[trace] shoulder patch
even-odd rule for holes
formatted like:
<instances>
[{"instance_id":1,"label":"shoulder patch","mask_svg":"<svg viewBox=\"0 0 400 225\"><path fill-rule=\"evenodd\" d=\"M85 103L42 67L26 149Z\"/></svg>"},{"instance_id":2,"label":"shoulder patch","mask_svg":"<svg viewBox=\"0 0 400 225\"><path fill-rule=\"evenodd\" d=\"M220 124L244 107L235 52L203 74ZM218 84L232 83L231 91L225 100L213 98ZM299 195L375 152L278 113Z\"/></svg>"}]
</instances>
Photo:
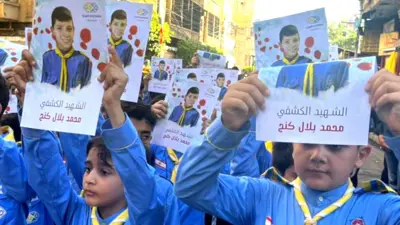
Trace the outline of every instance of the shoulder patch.
<instances>
[{"instance_id":1,"label":"shoulder patch","mask_svg":"<svg viewBox=\"0 0 400 225\"><path fill-rule=\"evenodd\" d=\"M164 170L166 169L166 163L165 162L160 160L156 158L155 161L155 165L160 168Z\"/></svg>"},{"instance_id":2,"label":"shoulder patch","mask_svg":"<svg viewBox=\"0 0 400 225\"><path fill-rule=\"evenodd\" d=\"M27 224L31 224L32 223L37 222L40 216L40 215L37 211L33 211L29 213L27 220L26 219Z\"/></svg>"},{"instance_id":3,"label":"shoulder patch","mask_svg":"<svg viewBox=\"0 0 400 225\"><path fill-rule=\"evenodd\" d=\"M4 218L7 213L7 212L4 208L0 206L0 219Z\"/></svg>"},{"instance_id":4,"label":"shoulder patch","mask_svg":"<svg viewBox=\"0 0 400 225\"><path fill-rule=\"evenodd\" d=\"M364 220L360 218L356 218L358 219L354 219L351 224L352 225L365 225Z\"/></svg>"}]
</instances>

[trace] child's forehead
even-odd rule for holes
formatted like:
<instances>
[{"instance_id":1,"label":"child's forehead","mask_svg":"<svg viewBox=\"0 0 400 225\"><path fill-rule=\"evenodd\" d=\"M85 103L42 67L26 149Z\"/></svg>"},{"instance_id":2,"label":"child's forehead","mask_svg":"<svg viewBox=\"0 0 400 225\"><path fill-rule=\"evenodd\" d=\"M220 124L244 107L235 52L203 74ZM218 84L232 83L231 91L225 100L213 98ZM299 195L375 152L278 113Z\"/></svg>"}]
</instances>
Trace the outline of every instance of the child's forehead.
<instances>
[{"instance_id":1,"label":"child's forehead","mask_svg":"<svg viewBox=\"0 0 400 225\"><path fill-rule=\"evenodd\" d=\"M73 23L73 21L71 20L64 21L56 20L55 21L55 25L72 25Z\"/></svg>"}]
</instances>

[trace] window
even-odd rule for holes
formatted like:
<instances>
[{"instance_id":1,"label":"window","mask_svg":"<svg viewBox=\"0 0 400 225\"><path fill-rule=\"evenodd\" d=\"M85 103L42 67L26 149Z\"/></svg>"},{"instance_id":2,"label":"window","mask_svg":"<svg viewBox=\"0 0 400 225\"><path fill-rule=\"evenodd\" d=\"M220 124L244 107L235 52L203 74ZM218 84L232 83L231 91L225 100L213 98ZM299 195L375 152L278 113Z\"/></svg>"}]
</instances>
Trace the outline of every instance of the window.
<instances>
[{"instance_id":1,"label":"window","mask_svg":"<svg viewBox=\"0 0 400 225\"><path fill-rule=\"evenodd\" d=\"M213 37L217 39L219 39L220 29L220 22L219 18L210 13L208 13L208 36Z\"/></svg>"},{"instance_id":2,"label":"window","mask_svg":"<svg viewBox=\"0 0 400 225\"><path fill-rule=\"evenodd\" d=\"M195 3L191 0L173 0L172 5L172 14L171 23L185 28L191 30L195 32L200 32L200 23L201 19L202 9L199 5Z\"/></svg>"}]
</instances>

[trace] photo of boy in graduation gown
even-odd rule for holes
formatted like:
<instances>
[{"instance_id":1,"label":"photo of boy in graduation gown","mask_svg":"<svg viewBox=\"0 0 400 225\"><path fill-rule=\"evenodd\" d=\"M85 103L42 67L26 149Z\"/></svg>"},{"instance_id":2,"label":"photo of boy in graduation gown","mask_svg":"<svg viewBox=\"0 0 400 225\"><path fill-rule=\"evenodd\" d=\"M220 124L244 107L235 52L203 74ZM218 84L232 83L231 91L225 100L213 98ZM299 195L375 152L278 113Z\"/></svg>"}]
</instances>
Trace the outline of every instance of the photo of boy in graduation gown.
<instances>
[{"instance_id":1,"label":"photo of boy in graduation gown","mask_svg":"<svg viewBox=\"0 0 400 225\"><path fill-rule=\"evenodd\" d=\"M319 92L327 91L332 90L335 92L344 87L348 84L349 72L349 66L347 62L339 61L335 61L333 62L317 64L307 64L290 66L282 67L281 71L280 71L276 85L277 88L288 88L297 90L301 92L305 95L314 97L318 97Z\"/></svg>"},{"instance_id":2,"label":"photo of boy in graduation gown","mask_svg":"<svg viewBox=\"0 0 400 225\"><path fill-rule=\"evenodd\" d=\"M168 74L165 70L165 66L166 64L164 60L159 61L158 70L156 70L153 77L155 77L153 78L160 81L167 80L168 80Z\"/></svg>"},{"instance_id":3,"label":"photo of boy in graduation gown","mask_svg":"<svg viewBox=\"0 0 400 225\"><path fill-rule=\"evenodd\" d=\"M127 25L127 13L123 10L120 9L113 12L109 26L110 28L111 35L108 40L108 44L114 47L116 50L124 66L125 67L131 64L132 59L133 49L130 43L122 38L125 32Z\"/></svg>"},{"instance_id":4,"label":"photo of boy in graduation gown","mask_svg":"<svg viewBox=\"0 0 400 225\"><path fill-rule=\"evenodd\" d=\"M199 89L196 87L191 87L187 92L186 96L185 96L183 105L179 105L175 107L171 114L169 118L169 120L174 122L178 124L178 125L182 127L187 126L193 127L196 126L200 116L199 112L194 108L193 107L198 99L199 95Z\"/></svg>"},{"instance_id":5,"label":"photo of boy in graduation gown","mask_svg":"<svg viewBox=\"0 0 400 225\"><path fill-rule=\"evenodd\" d=\"M300 42L300 35L298 30L296 26L292 25L287 25L281 29L279 36L280 44L279 44L284 56L282 60L279 60L273 63L271 66L280 66L298 64L310 63L313 61L312 60L304 56L300 56L299 54Z\"/></svg>"},{"instance_id":6,"label":"photo of boy in graduation gown","mask_svg":"<svg viewBox=\"0 0 400 225\"><path fill-rule=\"evenodd\" d=\"M8 56L7 52L2 49L0 49L0 66L3 66Z\"/></svg>"},{"instance_id":7,"label":"photo of boy in graduation gown","mask_svg":"<svg viewBox=\"0 0 400 225\"><path fill-rule=\"evenodd\" d=\"M219 93L218 101L221 101L225 95L227 91L227 89L228 88L224 87L225 81L225 77L224 73L219 73L217 76L216 82L218 87L221 88L220 95Z\"/></svg>"},{"instance_id":8,"label":"photo of boy in graduation gown","mask_svg":"<svg viewBox=\"0 0 400 225\"><path fill-rule=\"evenodd\" d=\"M89 58L79 51L74 50L73 45L75 30L72 15L70 10L64 7L58 7L53 10L51 17L52 26L51 29L53 37L55 37L56 44L56 48L48 51L44 53L43 58L42 78L41 83L48 83L59 87L64 92L68 92L74 88L87 86L90 82L92 70L92 64Z\"/></svg>"}]
</instances>

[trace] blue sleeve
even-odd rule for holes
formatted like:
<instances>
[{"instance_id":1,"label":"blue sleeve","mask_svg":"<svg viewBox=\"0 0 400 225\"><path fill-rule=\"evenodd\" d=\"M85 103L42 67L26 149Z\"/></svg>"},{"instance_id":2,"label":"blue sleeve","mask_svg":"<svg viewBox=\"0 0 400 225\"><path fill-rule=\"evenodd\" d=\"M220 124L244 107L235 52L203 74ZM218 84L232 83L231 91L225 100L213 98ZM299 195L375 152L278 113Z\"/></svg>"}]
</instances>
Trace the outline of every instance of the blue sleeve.
<instances>
[{"instance_id":1,"label":"blue sleeve","mask_svg":"<svg viewBox=\"0 0 400 225\"><path fill-rule=\"evenodd\" d=\"M196 126L199 120L200 115L198 111L197 110L194 112L197 112L193 115L191 125L190 123L191 127L192 127Z\"/></svg>"},{"instance_id":2,"label":"blue sleeve","mask_svg":"<svg viewBox=\"0 0 400 225\"><path fill-rule=\"evenodd\" d=\"M90 136L77 134L68 133L64 133L60 132L59 134L59 138L61 146L66 158L68 167L69 167L74 178L80 190L82 190L83 182L83 178L85 171L86 148L90 140Z\"/></svg>"},{"instance_id":3,"label":"blue sleeve","mask_svg":"<svg viewBox=\"0 0 400 225\"><path fill-rule=\"evenodd\" d=\"M92 64L89 58L83 55L84 59L82 63L82 64L78 65L80 66L80 75L82 80L81 81L81 87L84 87L90 83L91 76L92 70Z\"/></svg>"},{"instance_id":4,"label":"blue sleeve","mask_svg":"<svg viewBox=\"0 0 400 225\"><path fill-rule=\"evenodd\" d=\"M97 124L95 136L100 136L101 134L101 128L104 123L105 123L105 119L101 113L100 111L98 120Z\"/></svg>"},{"instance_id":5,"label":"blue sleeve","mask_svg":"<svg viewBox=\"0 0 400 225\"><path fill-rule=\"evenodd\" d=\"M129 119L126 119L124 124L119 128L113 129L109 120L106 121L102 128L102 136L107 147L111 152L114 164L118 172L125 187L125 193L128 204L130 221L134 224L176 224L174 223L165 223L167 218L171 217L170 214L175 212L170 209L175 205L168 205L174 203L172 192L172 184L168 182L162 182L161 178L156 175L154 168L147 164L145 150L140 138Z\"/></svg>"},{"instance_id":6,"label":"blue sleeve","mask_svg":"<svg viewBox=\"0 0 400 225\"><path fill-rule=\"evenodd\" d=\"M399 225L400 223L400 198L397 196L393 195L392 197L387 200L381 209L381 211L379 215L378 220L376 224L383 225Z\"/></svg>"},{"instance_id":7,"label":"blue sleeve","mask_svg":"<svg viewBox=\"0 0 400 225\"><path fill-rule=\"evenodd\" d=\"M0 174L0 180L3 186L3 190L6 195L11 197L21 203L24 203L30 200L35 194L29 185L28 180L26 168L20 151L20 147L14 142L5 141L3 138L0 138L0 171L2 171Z\"/></svg>"},{"instance_id":8,"label":"blue sleeve","mask_svg":"<svg viewBox=\"0 0 400 225\"><path fill-rule=\"evenodd\" d=\"M257 161L257 154L260 148L263 147L263 142L257 141L255 139L255 133L251 132L243 139L237 149L236 149L234 157L231 162L231 176L244 176L255 177L255 178L260 176L260 170L259 165Z\"/></svg>"},{"instance_id":9,"label":"blue sleeve","mask_svg":"<svg viewBox=\"0 0 400 225\"><path fill-rule=\"evenodd\" d=\"M131 64L132 58L133 50L132 46L128 43L126 44L128 44L128 48L125 50L124 55L124 63L123 61L124 67L125 67Z\"/></svg>"},{"instance_id":10,"label":"blue sleeve","mask_svg":"<svg viewBox=\"0 0 400 225\"><path fill-rule=\"evenodd\" d=\"M184 155L180 164L175 185L175 193L180 200L192 207L216 216L233 224L248 224L248 220L254 211L254 206L261 197L261 193L267 192L270 182L244 177L236 177L219 174L220 170L225 164L231 160L233 152L231 150L235 149L242 139L248 133L249 123L237 132L228 131L219 119L210 126L206 132L205 139L200 146L191 146ZM260 181L269 184L264 187L260 186Z\"/></svg>"},{"instance_id":11,"label":"blue sleeve","mask_svg":"<svg viewBox=\"0 0 400 225\"><path fill-rule=\"evenodd\" d=\"M23 137L24 157L27 167L29 183L36 192L38 197L45 205L55 224L77 224L77 221L83 221L90 216L90 207L86 205L84 199L78 196L73 189L71 185L60 153L61 149L58 139L55 133L48 131L44 131L26 128L22 128Z\"/></svg>"}]
</instances>

